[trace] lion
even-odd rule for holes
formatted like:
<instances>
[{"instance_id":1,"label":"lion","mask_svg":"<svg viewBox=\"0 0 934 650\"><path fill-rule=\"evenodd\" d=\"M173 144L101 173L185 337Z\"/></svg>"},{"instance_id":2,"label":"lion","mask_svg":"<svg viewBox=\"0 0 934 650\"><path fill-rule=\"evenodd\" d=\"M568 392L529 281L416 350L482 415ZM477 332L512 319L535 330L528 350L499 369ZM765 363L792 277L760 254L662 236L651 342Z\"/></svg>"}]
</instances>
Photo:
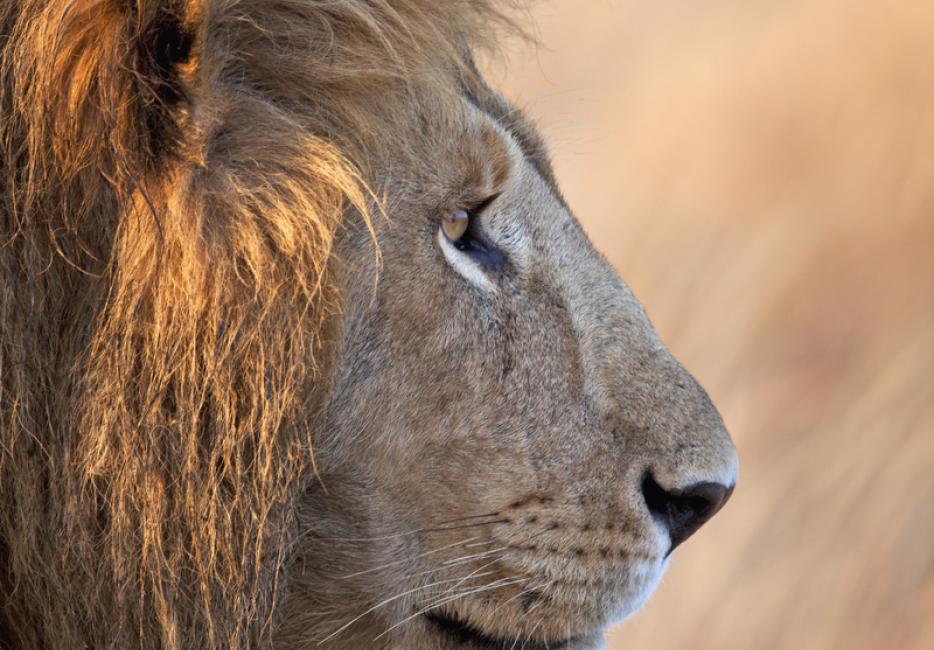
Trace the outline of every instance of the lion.
<instances>
[{"instance_id":1,"label":"lion","mask_svg":"<svg viewBox=\"0 0 934 650\"><path fill-rule=\"evenodd\" d=\"M545 148L530 121L486 84L473 58L514 27L512 6L485 0L7 0L2 3L2 215L0 511L0 634L10 648L401 648L598 647L605 627L637 610L658 582L672 550L720 508L732 492L738 465L733 444L707 394L661 344L641 306L585 235L559 191Z\"/></svg>"}]
</instances>

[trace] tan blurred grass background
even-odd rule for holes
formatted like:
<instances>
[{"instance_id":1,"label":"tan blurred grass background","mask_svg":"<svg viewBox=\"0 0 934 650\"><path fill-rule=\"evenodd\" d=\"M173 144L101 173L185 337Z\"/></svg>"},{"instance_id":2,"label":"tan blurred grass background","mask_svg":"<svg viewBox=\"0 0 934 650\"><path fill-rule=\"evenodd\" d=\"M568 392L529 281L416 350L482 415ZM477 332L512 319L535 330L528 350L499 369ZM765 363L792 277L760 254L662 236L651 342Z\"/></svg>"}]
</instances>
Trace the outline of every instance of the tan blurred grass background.
<instances>
[{"instance_id":1,"label":"tan blurred grass background","mask_svg":"<svg viewBox=\"0 0 934 650\"><path fill-rule=\"evenodd\" d=\"M706 0L550 0L533 11L539 50L515 44L505 65L492 64L491 78L536 119L551 145L560 182L579 219L644 303L666 343L711 392L735 438L742 462L740 483L729 507L678 552L659 591L644 610L610 634L610 648L695 649L934 649L934 3L929 0Z\"/></svg>"}]
</instances>

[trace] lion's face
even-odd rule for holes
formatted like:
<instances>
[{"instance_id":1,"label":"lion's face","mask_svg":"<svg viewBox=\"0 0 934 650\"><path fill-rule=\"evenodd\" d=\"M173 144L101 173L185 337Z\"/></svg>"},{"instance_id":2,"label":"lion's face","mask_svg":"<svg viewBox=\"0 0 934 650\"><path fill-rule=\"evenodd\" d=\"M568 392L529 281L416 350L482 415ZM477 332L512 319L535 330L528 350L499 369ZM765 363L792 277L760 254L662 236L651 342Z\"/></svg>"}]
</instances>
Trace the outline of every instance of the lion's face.
<instances>
[{"instance_id":1,"label":"lion's face","mask_svg":"<svg viewBox=\"0 0 934 650\"><path fill-rule=\"evenodd\" d=\"M735 481L737 461L729 437L705 394L660 344L638 302L588 241L558 193L542 145L522 118L483 84L467 53L495 41L495 25L508 24L510 1L206 0L33 0L0 3L0 164L3 168L0 321L0 592L0 635L16 647L256 648L260 647L408 648L595 645L604 626L636 610L657 582L669 552L719 508ZM370 220L372 189L389 217Z\"/></svg>"},{"instance_id":2,"label":"lion's face","mask_svg":"<svg viewBox=\"0 0 934 650\"><path fill-rule=\"evenodd\" d=\"M300 515L301 546L283 624L283 639L325 639L324 647L508 647L516 639L539 648L559 641L578 648L595 647L604 627L638 609L659 581L671 549L718 509L735 483L738 464L730 438L705 392L663 347L638 301L587 238L558 191L534 133L503 101L485 89L483 96L465 99L458 119L435 123L426 115L418 133L425 158L386 177L389 219L376 224L382 265L344 262L340 274L345 303L332 388L316 456L320 478L307 493ZM341 260L372 259L368 233L349 231L343 234Z\"/></svg>"}]
</instances>

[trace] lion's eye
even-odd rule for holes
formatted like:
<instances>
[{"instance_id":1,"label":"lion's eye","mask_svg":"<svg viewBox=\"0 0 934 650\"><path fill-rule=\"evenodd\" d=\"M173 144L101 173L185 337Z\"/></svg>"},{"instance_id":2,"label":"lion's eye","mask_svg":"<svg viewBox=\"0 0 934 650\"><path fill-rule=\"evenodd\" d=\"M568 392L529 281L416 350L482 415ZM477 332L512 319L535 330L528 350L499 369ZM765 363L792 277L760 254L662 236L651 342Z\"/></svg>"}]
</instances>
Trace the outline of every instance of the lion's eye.
<instances>
[{"instance_id":1,"label":"lion's eye","mask_svg":"<svg viewBox=\"0 0 934 650\"><path fill-rule=\"evenodd\" d=\"M441 226L444 234L450 242L457 242L462 238L467 231L470 221L470 214L465 210L459 210L443 217Z\"/></svg>"},{"instance_id":2,"label":"lion's eye","mask_svg":"<svg viewBox=\"0 0 934 650\"><path fill-rule=\"evenodd\" d=\"M441 229L448 240L462 251L473 240L479 238L475 221L500 195L495 194L467 209L460 209L445 215L441 218Z\"/></svg>"},{"instance_id":3,"label":"lion's eye","mask_svg":"<svg viewBox=\"0 0 934 650\"><path fill-rule=\"evenodd\" d=\"M492 241L483 231L481 220L483 213L499 195L497 194L490 197L469 209L461 209L443 215L440 220L440 232L439 236L443 245L447 245L452 249L469 258L472 262L480 264L490 271L499 272L504 270L505 258Z\"/></svg>"}]
</instances>

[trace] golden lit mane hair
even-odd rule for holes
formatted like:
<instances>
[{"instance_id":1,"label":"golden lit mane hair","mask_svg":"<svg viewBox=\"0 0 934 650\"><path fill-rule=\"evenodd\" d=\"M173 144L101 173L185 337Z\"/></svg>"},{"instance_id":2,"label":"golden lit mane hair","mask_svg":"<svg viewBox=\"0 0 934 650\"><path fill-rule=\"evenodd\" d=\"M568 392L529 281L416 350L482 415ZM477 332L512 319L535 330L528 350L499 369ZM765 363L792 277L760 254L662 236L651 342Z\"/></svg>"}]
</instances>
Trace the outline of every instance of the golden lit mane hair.
<instances>
[{"instance_id":1,"label":"golden lit mane hair","mask_svg":"<svg viewBox=\"0 0 934 650\"><path fill-rule=\"evenodd\" d=\"M406 119L406 98L416 87L442 104L470 69L464 52L491 41L491 24L501 23L503 4L480 0L5 0L0 7L0 113L2 247L0 254L0 635L16 648L241 648L268 644L295 528L293 503L313 471L311 418L323 398L316 386L328 363L320 349L341 304L327 272L335 233L345 213L365 215L372 203L366 182L374 152L411 149L413 143L397 141L387 118Z\"/></svg>"}]
</instances>

